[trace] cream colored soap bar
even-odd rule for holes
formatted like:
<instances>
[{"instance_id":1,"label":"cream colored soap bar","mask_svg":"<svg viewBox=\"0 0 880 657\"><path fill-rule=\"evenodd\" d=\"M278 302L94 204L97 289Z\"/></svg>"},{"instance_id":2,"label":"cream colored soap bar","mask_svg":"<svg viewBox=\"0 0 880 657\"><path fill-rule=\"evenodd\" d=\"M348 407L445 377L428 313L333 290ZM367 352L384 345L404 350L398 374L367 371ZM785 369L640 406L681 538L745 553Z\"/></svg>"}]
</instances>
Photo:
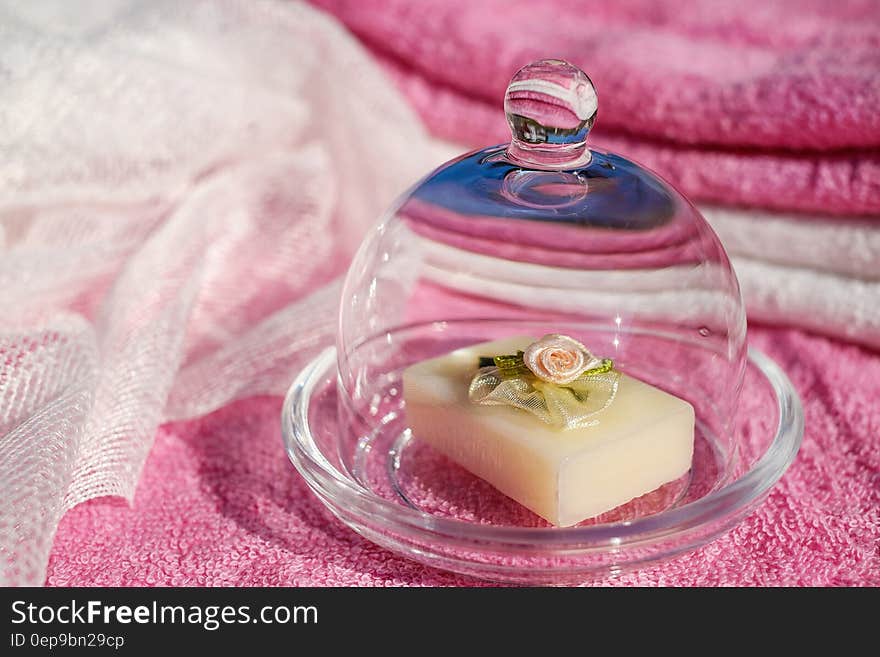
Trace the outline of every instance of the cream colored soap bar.
<instances>
[{"instance_id":1,"label":"cream colored soap bar","mask_svg":"<svg viewBox=\"0 0 880 657\"><path fill-rule=\"evenodd\" d=\"M529 509L557 526L569 526L614 508L682 476L691 466L694 437L694 410L689 403L634 378L621 375L617 395L609 407L596 416L598 425L559 431L525 411L505 406L484 406L471 403L468 398L469 383L476 370L477 357L513 353L534 341L526 337L481 344L413 365L404 372L404 393L408 422L413 434Z\"/></svg>"}]
</instances>

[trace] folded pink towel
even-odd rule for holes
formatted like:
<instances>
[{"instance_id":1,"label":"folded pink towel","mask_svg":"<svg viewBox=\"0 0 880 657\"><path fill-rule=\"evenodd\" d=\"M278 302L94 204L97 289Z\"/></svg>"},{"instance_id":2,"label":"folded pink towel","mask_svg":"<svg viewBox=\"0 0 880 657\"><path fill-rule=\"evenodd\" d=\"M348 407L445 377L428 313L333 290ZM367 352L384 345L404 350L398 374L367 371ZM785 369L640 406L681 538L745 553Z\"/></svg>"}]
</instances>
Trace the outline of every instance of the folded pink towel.
<instances>
[{"instance_id":1,"label":"folded pink towel","mask_svg":"<svg viewBox=\"0 0 880 657\"><path fill-rule=\"evenodd\" d=\"M331 517L288 462L280 445L278 426L280 400L276 396L240 401L198 420L164 425L160 430L131 506L118 499L104 498L84 503L68 512L58 530L48 570L48 585L469 585L481 582L420 566L373 545ZM792 330L753 329L752 343L767 351L788 373L805 402L806 432L800 455L764 504L738 527L702 549L671 562L624 575L610 583L649 585L880 585L880 487L877 480L880 469L880 361L862 349Z\"/></svg>"},{"instance_id":2,"label":"folded pink towel","mask_svg":"<svg viewBox=\"0 0 880 657\"><path fill-rule=\"evenodd\" d=\"M674 0L632 0L600 3L565 0L469 2L465 0L432 0L415 4L400 0L314 0L316 4L335 14L378 55L432 130L442 137L476 145L507 140L507 130L499 107L510 73L534 58L560 56L584 68L597 86L601 103L594 142L629 155L668 176L695 199L754 206L842 214L880 213L880 36L880 3L873 1L839 3L747 0L729 6L710 1L683 4Z\"/></svg>"}]
</instances>

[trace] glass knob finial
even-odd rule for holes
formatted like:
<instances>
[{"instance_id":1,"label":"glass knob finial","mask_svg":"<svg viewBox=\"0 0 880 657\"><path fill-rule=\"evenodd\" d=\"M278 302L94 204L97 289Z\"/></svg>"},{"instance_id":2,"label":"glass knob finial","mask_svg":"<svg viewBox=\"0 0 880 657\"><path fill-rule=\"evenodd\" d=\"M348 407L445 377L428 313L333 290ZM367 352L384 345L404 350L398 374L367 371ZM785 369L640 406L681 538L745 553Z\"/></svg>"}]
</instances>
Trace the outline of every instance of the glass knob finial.
<instances>
[{"instance_id":1,"label":"glass knob finial","mask_svg":"<svg viewBox=\"0 0 880 657\"><path fill-rule=\"evenodd\" d=\"M506 154L510 160L527 168L554 170L579 168L589 163L592 155L586 145L586 138L595 121L598 105L596 91L591 80L582 70L563 60L547 59L531 63L521 69L513 76L505 94L504 110L513 135Z\"/></svg>"}]
</instances>

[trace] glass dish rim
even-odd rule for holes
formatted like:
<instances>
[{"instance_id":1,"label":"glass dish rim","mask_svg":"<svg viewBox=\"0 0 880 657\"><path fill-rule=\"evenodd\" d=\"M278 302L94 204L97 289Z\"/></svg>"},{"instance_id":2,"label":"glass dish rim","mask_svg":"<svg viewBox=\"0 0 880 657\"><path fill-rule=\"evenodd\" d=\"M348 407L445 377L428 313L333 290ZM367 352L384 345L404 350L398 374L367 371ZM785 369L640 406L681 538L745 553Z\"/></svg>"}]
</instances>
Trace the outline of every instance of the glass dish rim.
<instances>
[{"instance_id":1,"label":"glass dish rim","mask_svg":"<svg viewBox=\"0 0 880 657\"><path fill-rule=\"evenodd\" d=\"M339 505L357 518L360 514L374 522L379 520L388 528L406 533L414 531L428 534L445 542L460 542L472 546L476 542L490 544L493 549L506 546L517 550L553 548L586 552L642 546L671 537L682 537L692 532L696 533L726 519L736 519L763 499L792 463L802 443L804 420L801 402L788 377L773 360L754 347L748 348L748 360L768 382L775 396L779 419L774 436L766 451L742 477L693 502L651 516L623 522L571 527L527 527L484 525L456 519L436 516L389 501L366 489L333 466L320 452L312 439L308 414L312 392L336 362L336 347L328 347L305 366L294 380L283 402L282 417L282 438L289 459L319 499L327 506Z\"/></svg>"}]
</instances>

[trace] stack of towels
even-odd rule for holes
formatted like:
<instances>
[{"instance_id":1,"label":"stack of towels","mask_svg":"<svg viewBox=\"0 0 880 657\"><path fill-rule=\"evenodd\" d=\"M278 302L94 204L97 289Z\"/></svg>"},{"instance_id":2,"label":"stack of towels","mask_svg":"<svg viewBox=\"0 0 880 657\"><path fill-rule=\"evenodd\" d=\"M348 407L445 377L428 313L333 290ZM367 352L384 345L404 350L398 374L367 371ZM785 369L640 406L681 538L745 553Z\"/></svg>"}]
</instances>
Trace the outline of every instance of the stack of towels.
<instances>
[{"instance_id":1,"label":"stack of towels","mask_svg":"<svg viewBox=\"0 0 880 657\"><path fill-rule=\"evenodd\" d=\"M532 60L552 56L566 59L587 71L599 91L600 109L592 144L622 153L662 174L698 204L732 255L752 321L792 325L874 347L880 346L880 108L880 6L875 2L825 3L788 1L769 3L751 0L724 6L710 0L683 5L673 0L627 0L623 2L430 0L416 4L400 0L318 0L314 3L336 15L379 59L436 137L474 147L507 141L510 135L499 107L511 72Z\"/></svg>"}]
</instances>

